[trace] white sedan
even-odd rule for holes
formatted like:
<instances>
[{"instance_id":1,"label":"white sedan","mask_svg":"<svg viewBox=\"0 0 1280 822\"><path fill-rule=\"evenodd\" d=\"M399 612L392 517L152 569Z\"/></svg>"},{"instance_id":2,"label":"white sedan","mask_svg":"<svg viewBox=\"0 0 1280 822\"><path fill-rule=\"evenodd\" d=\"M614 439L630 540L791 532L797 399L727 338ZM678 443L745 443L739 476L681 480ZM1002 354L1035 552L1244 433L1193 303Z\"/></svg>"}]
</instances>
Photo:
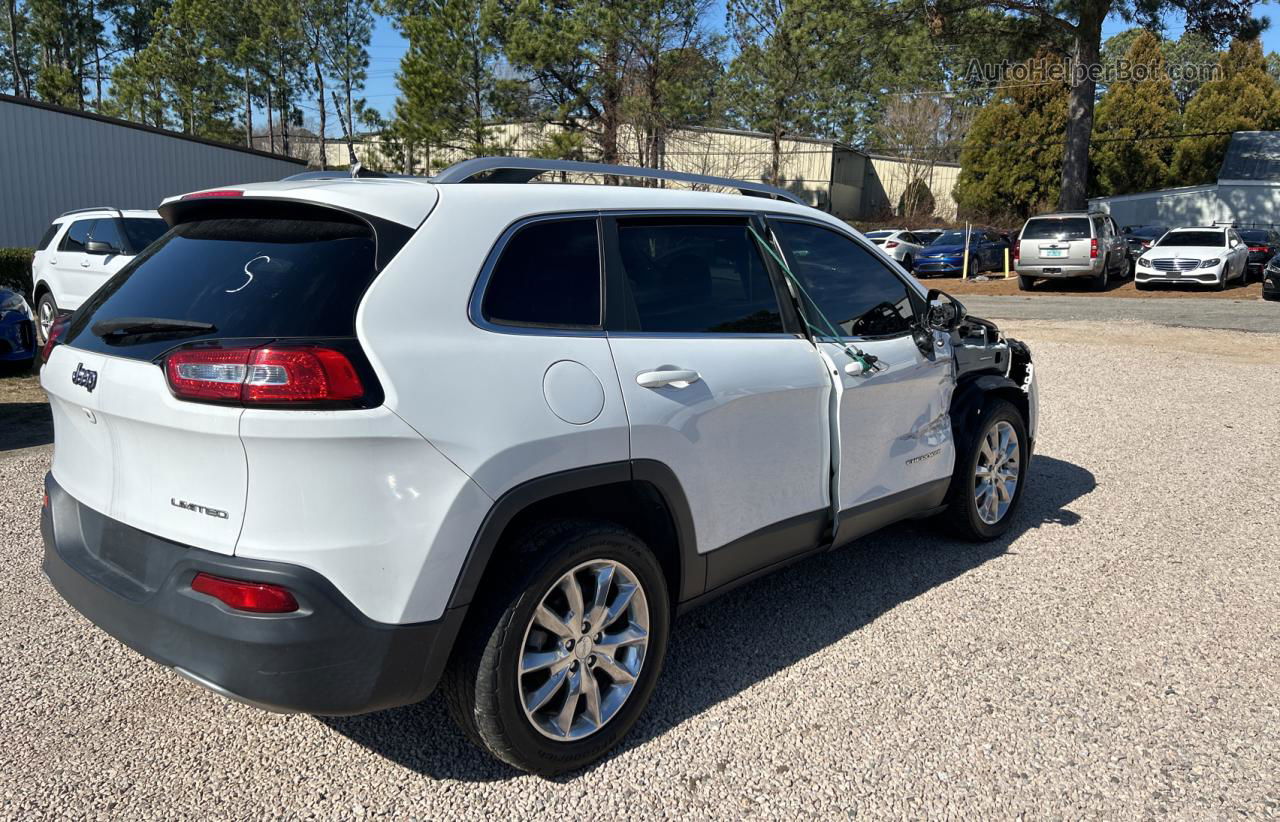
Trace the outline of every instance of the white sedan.
<instances>
[{"instance_id":1,"label":"white sedan","mask_svg":"<svg viewBox=\"0 0 1280 822\"><path fill-rule=\"evenodd\" d=\"M1185 283L1209 285L1217 290L1224 290L1229 280L1236 279L1245 284L1249 250L1233 228L1212 227L1178 228L1165 233L1152 247L1138 258L1135 268L1135 284L1137 289L1146 290L1154 283Z\"/></svg>"},{"instance_id":2,"label":"white sedan","mask_svg":"<svg viewBox=\"0 0 1280 822\"><path fill-rule=\"evenodd\" d=\"M883 253L900 263L908 271L912 270L915 258L925 244L909 231L897 229L886 229L868 232L865 236L881 249Z\"/></svg>"}]
</instances>

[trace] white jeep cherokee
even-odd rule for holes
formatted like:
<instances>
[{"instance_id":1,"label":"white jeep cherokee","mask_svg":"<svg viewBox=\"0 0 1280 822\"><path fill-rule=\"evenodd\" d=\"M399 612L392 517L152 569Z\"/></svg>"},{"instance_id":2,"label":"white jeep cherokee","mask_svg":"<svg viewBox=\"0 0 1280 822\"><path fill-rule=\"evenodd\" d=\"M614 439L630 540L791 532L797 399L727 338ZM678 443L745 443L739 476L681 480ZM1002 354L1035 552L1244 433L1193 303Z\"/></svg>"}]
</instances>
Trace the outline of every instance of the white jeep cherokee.
<instances>
[{"instance_id":1,"label":"white jeep cherokee","mask_svg":"<svg viewBox=\"0 0 1280 822\"><path fill-rule=\"evenodd\" d=\"M67 212L54 219L39 242L32 260L33 298L35 302L37 342L42 345L46 342L51 326L58 316L75 310L94 292L152 242L164 234L168 227L155 211L106 208L86 208Z\"/></svg>"},{"instance_id":2,"label":"white jeep cherokee","mask_svg":"<svg viewBox=\"0 0 1280 822\"><path fill-rule=\"evenodd\" d=\"M41 376L54 412L56 445L42 519L46 573L65 600L116 638L207 688L273 710L347 715L414 703L441 684L452 712L471 738L508 763L543 774L576 768L606 753L638 719L660 674L673 615L803 556L842 546L896 520L941 513L963 537L989 540L1007 529L1025 485L1036 429L1037 387L1027 348L920 285L849 227L769 186L662 172L550 161L492 158L465 162L432 179L307 179L200 192L161 205L170 231L55 328ZM547 171L669 178L738 188L746 196L655 188L524 183Z\"/></svg>"}]
</instances>

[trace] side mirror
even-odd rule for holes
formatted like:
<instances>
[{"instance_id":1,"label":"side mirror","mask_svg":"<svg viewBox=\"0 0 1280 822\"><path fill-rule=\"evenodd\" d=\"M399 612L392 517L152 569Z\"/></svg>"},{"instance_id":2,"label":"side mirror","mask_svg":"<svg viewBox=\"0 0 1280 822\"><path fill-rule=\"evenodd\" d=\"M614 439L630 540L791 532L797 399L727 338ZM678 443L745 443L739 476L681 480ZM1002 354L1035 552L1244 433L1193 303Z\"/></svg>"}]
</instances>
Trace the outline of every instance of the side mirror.
<instances>
[{"instance_id":1,"label":"side mirror","mask_svg":"<svg viewBox=\"0 0 1280 822\"><path fill-rule=\"evenodd\" d=\"M952 332L968 314L963 304L950 295L937 289L930 289L926 298L928 306L924 322L925 326L933 331Z\"/></svg>"},{"instance_id":2,"label":"side mirror","mask_svg":"<svg viewBox=\"0 0 1280 822\"><path fill-rule=\"evenodd\" d=\"M92 254L105 255L116 254L120 251L109 243L100 241L90 240L85 244L86 253Z\"/></svg>"}]
</instances>

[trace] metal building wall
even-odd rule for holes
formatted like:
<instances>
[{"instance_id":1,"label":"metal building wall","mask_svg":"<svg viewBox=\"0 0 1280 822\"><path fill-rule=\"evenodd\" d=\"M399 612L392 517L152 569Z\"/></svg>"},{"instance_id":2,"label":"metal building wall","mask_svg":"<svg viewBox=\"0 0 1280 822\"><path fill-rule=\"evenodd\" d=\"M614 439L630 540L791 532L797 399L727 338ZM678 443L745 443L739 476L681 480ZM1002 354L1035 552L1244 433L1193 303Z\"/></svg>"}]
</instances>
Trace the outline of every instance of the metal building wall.
<instances>
[{"instance_id":1,"label":"metal building wall","mask_svg":"<svg viewBox=\"0 0 1280 822\"><path fill-rule=\"evenodd\" d=\"M216 186L278 179L306 170L302 162L186 139L150 129L137 128L104 118L80 115L0 95L0 247L33 247L56 215L80 207L154 208L166 196Z\"/></svg>"}]
</instances>

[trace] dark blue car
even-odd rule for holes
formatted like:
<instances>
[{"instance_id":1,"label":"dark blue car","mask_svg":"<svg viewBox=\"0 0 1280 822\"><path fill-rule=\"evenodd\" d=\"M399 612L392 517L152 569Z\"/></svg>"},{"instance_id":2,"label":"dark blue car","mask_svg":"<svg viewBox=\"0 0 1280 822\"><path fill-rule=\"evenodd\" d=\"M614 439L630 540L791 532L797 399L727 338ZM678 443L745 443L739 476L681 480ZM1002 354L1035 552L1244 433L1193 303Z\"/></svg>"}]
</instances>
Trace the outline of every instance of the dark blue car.
<instances>
[{"instance_id":1,"label":"dark blue car","mask_svg":"<svg viewBox=\"0 0 1280 822\"><path fill-rule=\"evenodd\" d=\"M933 275L960 275L963 269L965 246L965 230L951 230L945 232L915 256L913 273L918 277ZM972 229L969 238L969 274L973 275L982 271L1003 270L1005 251L1010 248L1008 240L993 231L984 229Z\"/></svg>"},{"instance_id":2,"label":"dark blue car","mask_svg":"<svg viewBox=\"0 0 1280 822\"><path fill-rule=\"evenodd\" d=\"M36 354L35 345L34 326L31 309L21 294L8 289L0 288L0 363L30 363Z\"/></svg>"}]
</instances>

